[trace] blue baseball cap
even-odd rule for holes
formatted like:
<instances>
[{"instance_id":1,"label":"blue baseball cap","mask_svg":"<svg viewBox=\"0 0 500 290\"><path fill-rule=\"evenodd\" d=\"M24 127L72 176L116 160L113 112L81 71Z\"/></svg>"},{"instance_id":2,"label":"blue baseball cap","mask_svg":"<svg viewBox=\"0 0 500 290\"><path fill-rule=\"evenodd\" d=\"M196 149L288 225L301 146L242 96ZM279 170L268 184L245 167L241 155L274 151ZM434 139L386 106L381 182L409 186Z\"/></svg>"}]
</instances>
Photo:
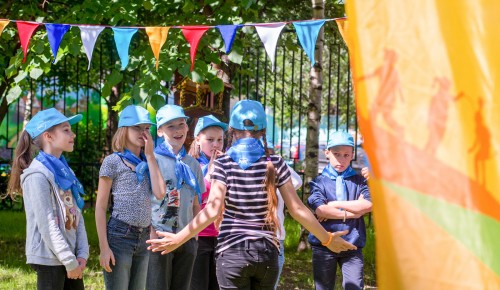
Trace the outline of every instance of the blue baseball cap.
<instances>
[{"instance_id":1,"label":"blue baseball cap","mask_svg":"<svg viewBox=\"0 0 500 290\"><path fill-rule=\"evenodd\" d=\"M69 122L71 126L72 125L80 121L83 117L80 113L71 117L67 117L60 112L54 108L50 108L39 112L28 122L25 128L31 138L35 138L47 130L54 126L65 122Z\"/></svg>"},{"instance_id":2,"label":"blue baseball cap","mask_svg":"<svg viewBox=\"0 0 500 290\"><path fill-rule=\"evenodd\" d=\"M327 149L330 149L331 147L338 146L349 146L354 147L354 139L352 135L345 131L334 131L330 136L329 140L327 144Z\"/></svg>"},{"instance_id":3,"label":"blue baseball cap","mask_svg":"<svg viewBox=\"0 0 500 290\"><path fill-rule=\"evenodd\" d=\"M183 118L188 119L189 117L185 115L183 108L177 105L173 105L167 104L160 108L157 112L156 116L157 126L159 127L168 122L175 119L179 118Z\"/></svg>"},{"instance_id":4,"label":"blue baseball cap","mask_svg":"<svg viewBox=\"0 0 500 290\"><path fill-rule=\"evenodd\" d=\"M140 106L134 105L129 105L120 113L119 118L118 128L125 127L133 126L141 124L147 124L156 125L150 121L150 115L149 111L144 108Z\"/></svg>"},{"instance_id":5,"label":"blue baseball cap","mask_svg":"<svg viewBox=\"0 0 500 290\"><path fill-rule=\"evenodd\" d=\"M261 103L257 101L251 100L241 100L235 104L231 112L229 126L235 129L240 130L251 130L256 131L264 129L267 127L267 121L265 111ZM245 126L244 123L245 120L249 120L253 122L254 126Z\"/></svg>"},{"instance_id":6,"label":"blue baseball cap","mask_svg":"<svg viewBox=\"0 0 500 290\"><path fill-rule=\"evenodd\" d=\"M210 115L199 118L198 120L194 130L194 137L198 136L200 132L209 127L211 127L216 126L222 128L225 132L227 129L227 124L222 122L214 116L213 115Z\"/></svg>"}]
</instances>

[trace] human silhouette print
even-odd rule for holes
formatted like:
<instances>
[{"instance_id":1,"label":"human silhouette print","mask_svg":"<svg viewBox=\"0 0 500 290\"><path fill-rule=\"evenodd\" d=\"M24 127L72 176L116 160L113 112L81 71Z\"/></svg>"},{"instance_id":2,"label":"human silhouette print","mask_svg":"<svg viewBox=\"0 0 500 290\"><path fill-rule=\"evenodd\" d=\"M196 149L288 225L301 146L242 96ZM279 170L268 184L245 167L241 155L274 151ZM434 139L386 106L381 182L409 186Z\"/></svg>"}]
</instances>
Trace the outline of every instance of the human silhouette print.
<instances>
[{"instance_id":1,"label":"human silhouette print","mask_svg":"<svg viewBox=\"0 0 500 290\"><path fill-rule=\"evenodd\" d=\"M474 154L474 167L475 175L477 182L481 185L485 185L486 181L485 162L492 157L491 146L491 135L489 130L484 121L483 112L484 105L484 101L481 97L478 100L478 108L474 116L475 131L474 138L474 142L472 146L468 149L468 154Z\"/></svg>"}]
</instances>

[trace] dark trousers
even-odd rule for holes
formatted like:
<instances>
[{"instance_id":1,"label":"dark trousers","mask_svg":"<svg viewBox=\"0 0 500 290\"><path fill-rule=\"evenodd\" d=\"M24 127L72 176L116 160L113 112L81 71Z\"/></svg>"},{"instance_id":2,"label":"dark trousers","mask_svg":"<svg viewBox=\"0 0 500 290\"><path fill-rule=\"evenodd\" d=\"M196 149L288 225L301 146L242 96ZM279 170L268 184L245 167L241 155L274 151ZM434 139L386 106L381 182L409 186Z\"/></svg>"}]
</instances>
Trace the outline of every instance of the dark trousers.
<instances>
[{"instance_id":1,"label":"dark trousers","mask_svg":"<svg viewBox=\"0 0 500 290\"><path fill-rule=\"evenodd\" d=\"M364 288L363 273L363 269L364 261L361 249L338 253L334 253L325 247L321 246L312 246L313 278L314 276L315 288L317 290L332 290L335 288L337 264L341 267L342 277L343 277L342 284L344 290L361 290Z\"/></svg>"},{"instance_id":2,"label":"dark trousers","mask_svg":"<svg viewBox=\"0 0 500 290\"><path fill-rule=\"evenodd\" d=\"M274 290L275 285L277 280L279 271L278 258L279 251L276 245L266 239L260 239L255 241L248 240L231 247L218 254L216 259L217 275L220 289L240 289L244 290L255 289L263 289Z\"/></svg>"},{"instance_id":3,"label":"dark trousers","mask_svg":"<svg viewBox=\"0 0 500 290\"><path fill-rule=\"evenodd\" d=\"M37 290L83 290L84 286L83 279L71 279L67 278L67 272L65 266L50 266L34 264L30 264L31 268L36 271L37 275Z\"/></svg>"},{"instance_id":4,"label":"dark trousers","mask_svg":"<svg viewBox=\"0 0 500 290\"><path fill-rule=\"evenodd\" d=\"M198 247L197 256L195 261L193 270L193 274L191 278L191 290L218 290L219 286L217 280L216 272L215 255L215 249L217 245L217 237L206 237L200 236L198 239Z\"/></svg>"}]
</instances>

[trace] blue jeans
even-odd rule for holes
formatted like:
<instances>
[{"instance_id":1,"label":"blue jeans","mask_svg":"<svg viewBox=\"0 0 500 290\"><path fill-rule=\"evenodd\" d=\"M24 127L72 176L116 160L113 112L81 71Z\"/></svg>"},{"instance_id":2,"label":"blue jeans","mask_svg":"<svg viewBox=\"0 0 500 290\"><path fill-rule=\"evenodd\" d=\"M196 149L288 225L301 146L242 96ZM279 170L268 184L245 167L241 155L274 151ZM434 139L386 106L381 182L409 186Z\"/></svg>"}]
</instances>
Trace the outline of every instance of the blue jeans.
<instances>
[{"instance_id":1,"label":"blue jeans","mask_svg":"<svg viewBox=\"0 0 500 290\"><path fill-rule=\"evenodd\" d=\"M244 290L255 289L264 289L273 290L276 284L279 270L278 259L278 248L266 239L260 239L255 241L247 240L231 247L218 254L216 260L217 276L220 289L240 289Z\"/></svg>"},{"instance_id":2,"label":"blue jeans","mask_svg":"<svg viewBox=\"0 0 500 290\"><path fill-rule=\"evenodd\" d=\"M278 274L278 278L276 282L275 289L279 288L278 287L279 281L282 271L285 260L285 258L284 253L285 255L284 248L284 240L280 240L280 246L278 258L279 270Z\"/></svg>"},{"instance_id":3,"label":"blue jeans","mask_svg":"<svg viewBox=\"0 0 500 290\"><path fill-rule=\"evenodd\" d=\"M51 266L35 264L30 264L31 268L36 271L37 275L37 290L83 290L84 286L83 279L71 279L67 278L67 272L64 266Z\"/></svg>"},{"instance_id":4,"label":"blue jeans","mask_svg":"<svg viewBox=\"0 0 500 290\"><path fill-rule=\"evenodd\" d=\"M161 256L161 252L152 252L150 258L148 272L146 289L151 290L156 290L160 289L165 290L189 290L194 263L197 253L197 241L193 238L172 252Z\"/></svg>"},{"instance_id":5,"label":"blue jeans","mask_svg":"<svg viewBox=\"0 0 500 290\"><path fill-rule=\"evenodd\" d=\"M191 290L218 290L219 288L216 275L215 254L215 249L217 245L217 237L201 236L198 239L198 245L197 256L194 265L193 270L193 274L191 278Z\"/></svg>"},{"instance_id":6,"label":"blue jeans","mask_svg":"<svg viewBox=\"0 0 500 290\"><path fill-rule=\"evenodd\" d=\"M315 289L320 290L333 290L335 286L337 263L341 268L342 276L343 278L342 285L345 290L361 290L364 288L363 273L364 259L363 261L362 249L351 251L342 252L337 254L332 252L324 246L316 246L312 245L312 253L313 273L315 285Z\"/></svg>"},{"instance_id":7,"label":"blue jeans","mask_svg":"<svg viewBox=\"0 0 500 290\"><path fill-rule=\"evenodd\" d=\"M149 238L149 227L142 228L129 225L126 223L115 218L111 217L107 226L107 236L109 245L115 259L115 265L110 264L112 272L103 271L106 289L131 289L143 290L146 284L147 270L149 258L149 253L146 242Z\"/></svg>"}]
</instances>

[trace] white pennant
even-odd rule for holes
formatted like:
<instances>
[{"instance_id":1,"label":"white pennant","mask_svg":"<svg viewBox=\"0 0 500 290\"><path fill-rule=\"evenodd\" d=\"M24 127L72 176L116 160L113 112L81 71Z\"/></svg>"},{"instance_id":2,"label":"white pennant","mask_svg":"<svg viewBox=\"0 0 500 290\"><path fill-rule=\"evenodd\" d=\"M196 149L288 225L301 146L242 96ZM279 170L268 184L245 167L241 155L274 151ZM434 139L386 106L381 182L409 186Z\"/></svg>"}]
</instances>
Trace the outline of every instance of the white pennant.
<instances>
[{"instance_id":1,"label":"white pennant","mask_svg":"<svg viewBox=\"0 0 500 290\"><path fill-rule=\"evenodd\" d=\"M274 71L275 52L276 50L277 42L279 38L280 34L286 23L273 23L271 24L264 24L254 25L257 32L260 38L264 45L266 51L271 61L272 67L272 71Z\"/></svg>"},{"instance_id":2,"label":"white pennant","mask_svg":"<svg viewBox=\"0 0 500 290\"><path fill-rule=\"evenodd\" d=\"M79 27L81 31L81 36L85 51L89 62L88 65L88 70L90 70L91 61L94 48L95 44L97 38L104 28L105 27L97 26L79 26Z\"/></svg>"}]
</instances>

